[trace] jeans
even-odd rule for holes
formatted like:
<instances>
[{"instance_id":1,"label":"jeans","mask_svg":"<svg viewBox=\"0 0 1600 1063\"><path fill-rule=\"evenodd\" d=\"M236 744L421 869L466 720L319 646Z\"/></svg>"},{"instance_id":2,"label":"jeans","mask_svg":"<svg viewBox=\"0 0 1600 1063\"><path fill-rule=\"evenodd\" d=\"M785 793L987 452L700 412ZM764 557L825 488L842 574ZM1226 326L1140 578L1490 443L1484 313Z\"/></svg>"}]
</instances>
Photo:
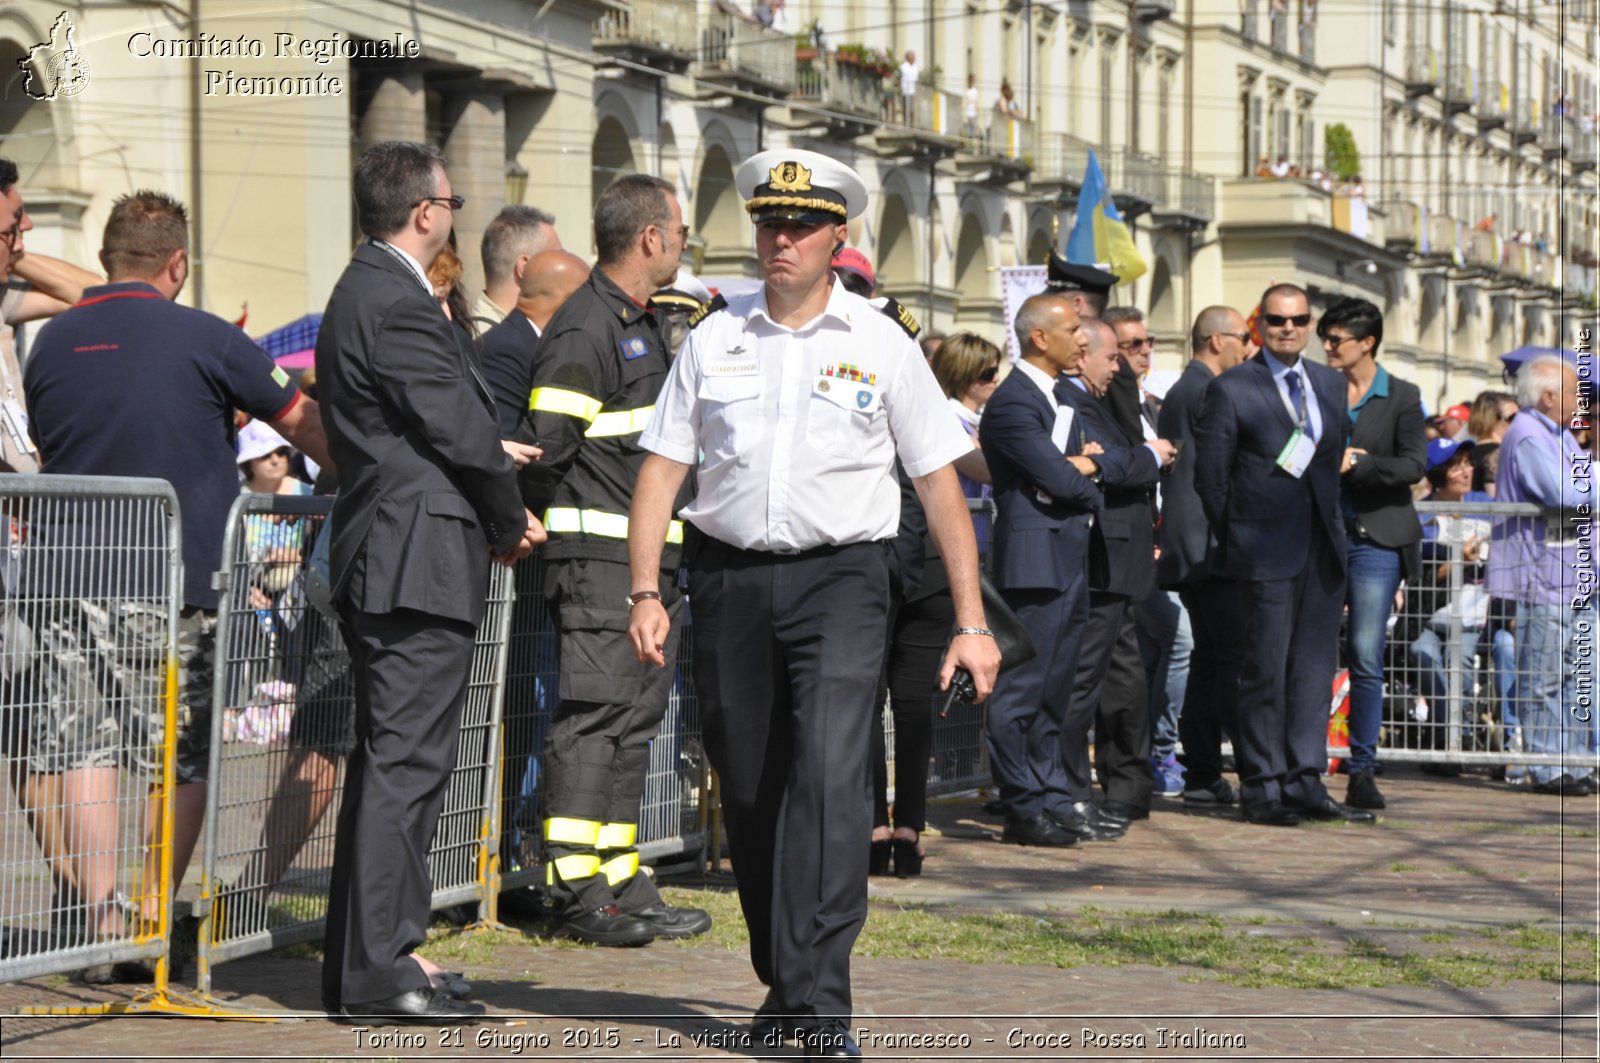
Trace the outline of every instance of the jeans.
<instances>
[{"instance_id":1,"label":"jeans","mask_svg":"<svg viewBox=\"0 0 1600 1063\"><path fill-rule=\"evenodd\" d=\"M1349 772L1370 771L1375 767L1377 743L1382 723L1384 660L1387 623L1402 573L1401 551L1361 539L1351 538L1348 543L1348 579L1346 597L1349 612L1346 645L1346 659L1351 682L1349 717L1350 745Z\"/></svg>"},{"instance_id":2,"label":"jeans","mask_svg":"<svg viewBox=\"0 0 1600 1063\"><path fill-rule=\"evenodd\" d=\"M1488 640L1487 649L1493 665L1492 670L1506 746L1510 748L1517 727L1514 700L1515 651L1511 633L1501 628L1490 634L1481 629L1461 628L1455 646L1447 648L1449 630L1425 626L1408 648L1408 656L1417 669L1417 691L1429 702L1430 720L1442 724L1447 718L1449 683L1448 668L1463 672L1461 684L1463 738L1471 730L1466 708L1472 698L1476 680L1472 670L1474 657Z\"/></svg>"},{"instance_id":3,"label":"jeans","mask_svg":"<svg viewBox=\"0 0 1600 1063\"><path fill-rule=\"evenodd\" d=\"M1156 589L1136 604L1135 615L1141 651L1148 681L1152 744L1151 754L1159 762L1172 754L1178 739L1178 725L1188 681L1191 654L1194 646L1189 616L1176 592Z\"/></svg>"},{"instance_id":4,"label":"jeans","mask_svg":"<svg viewBox=\"0 0 1600 1063\"><path fill-rule=\"evenodd\" d=\"M1593 757L1597 748L1594 673L1595 607L1591 599L1582 609L1573 609L1567 604L1533 605L1519 602L1517 616L1517 704L1526 752L1566 755L1576 760L1568 773L1579 777L1588 773L1592 765L1578 760ZM1537 765L1529 768L1529 778L1536 784L1546 783L1564 772L1561 766Z\"/></svg>"}]
</instances>

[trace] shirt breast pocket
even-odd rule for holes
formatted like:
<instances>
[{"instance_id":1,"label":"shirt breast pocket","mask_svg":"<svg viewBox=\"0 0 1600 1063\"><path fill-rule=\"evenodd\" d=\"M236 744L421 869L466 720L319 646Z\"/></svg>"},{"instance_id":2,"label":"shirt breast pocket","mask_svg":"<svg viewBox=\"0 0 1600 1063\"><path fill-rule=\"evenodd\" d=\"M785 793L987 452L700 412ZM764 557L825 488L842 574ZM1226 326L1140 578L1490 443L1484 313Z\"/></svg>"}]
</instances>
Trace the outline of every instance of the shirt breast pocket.
<instances>
[{"instance_id":1,"label":"shirt breast pocket","mask_svg":"<svg viewBox=\"0 0 1600 1063\"><path fill-rule=\"evenodd\" d=\"M712 376L701 380L697 394L701 409L702 443L707 460L725 460L749 450L759 439L763 427L760 401L763 379L759 372L746 375Z\"/></svg>"},{"instance_id":2,"label":"shirt breast pocket","mask_svg":"<svg viewBox=\"0 0 1600 1063\"><path fill-rule=\"evenodd\" d=\"M876 387L841 379L820 378L814 385L807 406L806 439L811 447L855 464L871 464L875 459L873 452L887 437L880 424L883 413L880 394Z\"/></svg>"}]
</instances>

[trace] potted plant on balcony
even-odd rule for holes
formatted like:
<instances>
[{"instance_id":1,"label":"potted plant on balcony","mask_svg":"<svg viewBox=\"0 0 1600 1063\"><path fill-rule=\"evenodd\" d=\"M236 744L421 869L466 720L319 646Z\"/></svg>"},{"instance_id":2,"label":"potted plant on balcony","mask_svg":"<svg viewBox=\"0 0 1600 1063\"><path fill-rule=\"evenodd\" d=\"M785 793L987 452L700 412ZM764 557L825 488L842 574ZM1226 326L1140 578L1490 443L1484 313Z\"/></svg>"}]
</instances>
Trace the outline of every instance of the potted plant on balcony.
<instances>
[{"instance_id":1,"label":"potted plant on balcony","mask_svg":"<svg viewBox=\"0 0 1600 1063\"><path fill-rule=\"evenodd\" d=\"M1327 169L1342 181L1352 181L1362 173L1360 155L1353 135L1347 126L1341 123L1336 123L1325 128L1324 156Z\"/></svg>"},{"instance_id":2,"label":"potted plant on balcony","mask_svg":"<svg viewBox=\"0 0 1600 1063\"><path fill-rule=\"evenodd\" d=\"M795 34L796 56L797 63L809 63L814 61L818 58L820 50L817 43L820 20L814 19Z\"/></svg>"}]
</instances>

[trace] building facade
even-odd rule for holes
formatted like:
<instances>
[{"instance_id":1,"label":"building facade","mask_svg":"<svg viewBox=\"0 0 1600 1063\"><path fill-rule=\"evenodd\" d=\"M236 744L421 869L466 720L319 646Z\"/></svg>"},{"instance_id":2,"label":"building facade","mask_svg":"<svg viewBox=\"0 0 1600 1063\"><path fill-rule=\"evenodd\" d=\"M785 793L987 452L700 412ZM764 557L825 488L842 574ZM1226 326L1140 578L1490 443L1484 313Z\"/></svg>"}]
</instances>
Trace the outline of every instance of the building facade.
<instances>
[{"instance_id":1,"label":"building facade","mask_svg":"<svg viewBox=\"0 0 1600 1063\"><path fill-rule=\"evenodd\" d=\"M1320 306L1345 293L1370 297L1386 311L1386 361L1419 383L1429 404L1460 400L1499 378L1498 354L1526 345L1564 346L1593 315L1600 194L1596 181L1596 0L1082 0L980 4L967 0L799 1L737 5L726 0L469 0L436 4L207 1L197 26L182 5L23 2L0 5L0 65L11 73L0 109L0 153L19 161L36 227L30 247L91 263L110 200L133 187L159 187L183 196L195 215L196 278L185 298L232 319L246 303L252 333L321 308L354 243L349 164L365 144L395 137L433 141L451 157L454 186L469 200L456 225L471 282L480 283L476 247L484 225L506 201L549 209L568 247L587 249L592 198L619 172L654 172L676 184L692 231L693 268L713 278L754 276L754 238L731 179L742 158L789 144L824 151L857 167L873 195L850 237L875 262L881 286L934 328L1004 333L999 269L1042 260L1068 233L1089 152L1093 149L1150 269L1113 296L1146 309L1165 366L1181 365L1186 327L1201 307L1222 301L1248 310L1270 281L1301 282ZM899 66L915 51L919 77L904 97Z\"/></svg>"}]
</instances>

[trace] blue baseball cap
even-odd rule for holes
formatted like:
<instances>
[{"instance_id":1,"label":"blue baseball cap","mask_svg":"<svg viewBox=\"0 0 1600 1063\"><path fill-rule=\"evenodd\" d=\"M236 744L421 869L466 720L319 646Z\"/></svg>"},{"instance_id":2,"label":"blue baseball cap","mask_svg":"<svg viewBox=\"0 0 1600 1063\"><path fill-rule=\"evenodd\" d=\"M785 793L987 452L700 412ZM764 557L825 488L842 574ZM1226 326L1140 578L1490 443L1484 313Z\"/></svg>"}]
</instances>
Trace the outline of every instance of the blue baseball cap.
<instances>
[{"instance_id":1,"label":"blue baseball cap","mask_svg":"<svg viewBox=\"0 0 1600 1063\"><path fill-rule=\"evenodd\" d=\"M1471 439L1460 441L1442 437L1428 442L1426 470L1429 472L1449 462L1457 453L1470 451L1476 444Z\"/></svg>"}]
</instances>

